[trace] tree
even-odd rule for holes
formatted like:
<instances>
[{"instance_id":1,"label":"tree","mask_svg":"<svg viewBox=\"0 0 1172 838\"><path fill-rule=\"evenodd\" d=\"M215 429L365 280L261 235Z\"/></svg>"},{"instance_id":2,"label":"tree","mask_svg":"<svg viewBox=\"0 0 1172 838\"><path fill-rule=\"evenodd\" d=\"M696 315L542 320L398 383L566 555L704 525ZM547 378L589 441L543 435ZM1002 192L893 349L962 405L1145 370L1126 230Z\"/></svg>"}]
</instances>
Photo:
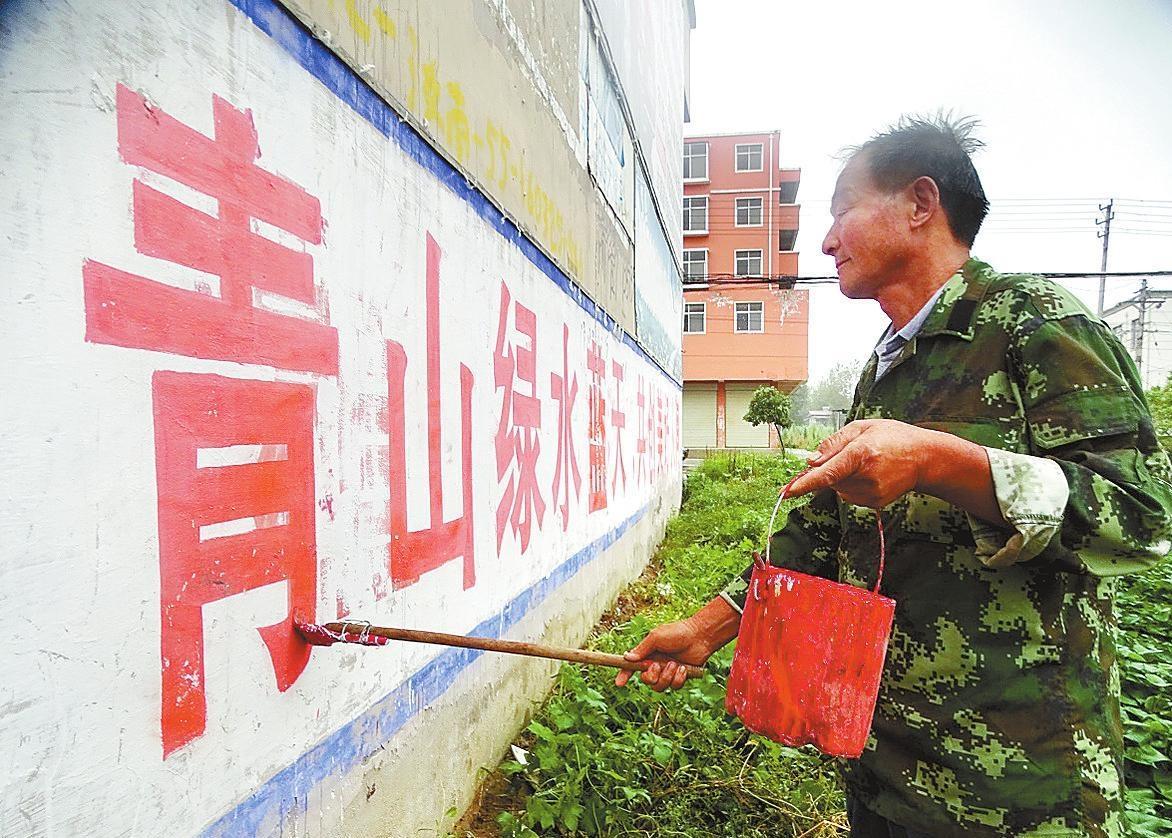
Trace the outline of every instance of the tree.
<instances>
[{"instance_id":1,"label":"tree","mask_svg":"<svg viewBox=\"0 0 1172 838\"><path fill-rule=\"evenodd\" d=\"M808 382L802 382L789 393L791 418L794 425L806 424L809 418L810 398L810 388Z\"/></svg>"},{"instance_id":2,"label":"tree","mask_svg":"<svg viewBox=\"0 0 1172 838\"><path fill-rule=\"evenodd\" d=\"M1157 435L1162 445L1166 448L1172 449L1172 375L1164 385L1149 388L1145 393L1156 428Z\"/></svg>"},{"instance_id":3,"label":"tree","mask_svg":"<svg viewBox=\"0 0 1172 838\"><path fill-rule=\"evenodd\" d=\"M742 419L756 426L763 424L773 425L777 433L783 454L785 454L783 431L792 424L790 398L773 386L761 386L754 391L748 410Z\"/></svg>"},{"instance_id":4,"label":"tree","mask_svg":"<svg viewBox=\"0 0 1172 838\"><path fill-rule=\"evenodd\" d=\"M809 409L844 409L849 408L853 399L854 388L862 365L856 362L841 362L836 364L814 385L810 387L807 402Z\"/></svg>"}]
</instances>

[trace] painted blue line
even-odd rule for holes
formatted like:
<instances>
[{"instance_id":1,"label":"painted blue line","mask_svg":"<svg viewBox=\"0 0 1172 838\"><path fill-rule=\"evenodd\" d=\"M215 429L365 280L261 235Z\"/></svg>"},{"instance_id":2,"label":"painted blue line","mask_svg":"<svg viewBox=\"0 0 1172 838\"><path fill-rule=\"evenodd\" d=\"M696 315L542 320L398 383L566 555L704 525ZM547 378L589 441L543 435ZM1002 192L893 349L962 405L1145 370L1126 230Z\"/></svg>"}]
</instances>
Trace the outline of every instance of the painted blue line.
<instances>
[{"instance_id":1,"label":"painted blue line","mask_svg":"<svg viewBox=\"0 0 1172 838\"><path fill-rule=\"evenodd\" d=\"M308 793L327 777L347 773L393 737L412 717L451 687L459 674L484 653L477 650L451 648L444 651L357 718L346 724L262 785L247 799L203 830L204 838L233 838L237 836L258 834L263 826L281 823ZM474 628L469 634L500 638L543 600L609 548L649 511L648 503L614 529L575 554L545 577L512 599L503 609Z\"/></svg>"},{"instance_id":2,"label":"painted blue line","mask_svg":"<svg viewBox=\"0 0 1172 838\"><path fill-rule=\"evenodd\" d=\"M229 0L322 84L384 135L393 140L420 166L433 174L456 195L465 201L504 238L512 243L541 271L607 331L654 367L677 389L682 387L617 321L591 299L497 207L405 121L341 59L318 40L289 12L274 0Z\"/></svg>"},{"instance_id":3,"label":"painted blue line","mask_svg":"<svg viewBox=\"0 0 1172 838\"><path fill-rule=\"evenodd\" d=\"M615 320L584 294L544 253L412 128L385 101L275 0L230 0L236 6L322 84L468 204L588 314L677 387L681 386ZM416 714L451 688L459 675L483 653L474 650L448 648L363 713L337 730L256 789L251 795L202 831L207 838L257 834L266 826L280 823L292 812L303 807L307 795L327 777L348 773L392 738ZM501 637L574 574L598 557L649 511L646 505L621 524L580 551L507 603L502 610L471 630L472 635Z\"/></svg>"}]
</instances>

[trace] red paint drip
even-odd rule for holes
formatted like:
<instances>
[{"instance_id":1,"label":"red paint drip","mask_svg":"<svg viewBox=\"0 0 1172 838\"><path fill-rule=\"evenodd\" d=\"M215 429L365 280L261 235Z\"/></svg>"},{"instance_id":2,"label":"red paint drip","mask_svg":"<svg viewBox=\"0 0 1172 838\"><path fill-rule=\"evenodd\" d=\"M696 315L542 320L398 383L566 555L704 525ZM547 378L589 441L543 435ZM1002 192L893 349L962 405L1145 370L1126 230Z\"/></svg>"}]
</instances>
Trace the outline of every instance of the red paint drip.
<instances>
[{"instance_id":1,"label":"red paint drip","mask_svg":"<svg viewBox=\"0 0 1172 838\"><path fill-rule=\"evenodd\" d=\"M873 591L767 565L757 553L727 689L726 709L754 731L791 747L811 744L829 755L856 758L863 752L873 716L896 602L878 593L884 562L883 529L880 521L879 579ZM783 500L789 485L780 494Z\"/></svg>"}]
</instances>

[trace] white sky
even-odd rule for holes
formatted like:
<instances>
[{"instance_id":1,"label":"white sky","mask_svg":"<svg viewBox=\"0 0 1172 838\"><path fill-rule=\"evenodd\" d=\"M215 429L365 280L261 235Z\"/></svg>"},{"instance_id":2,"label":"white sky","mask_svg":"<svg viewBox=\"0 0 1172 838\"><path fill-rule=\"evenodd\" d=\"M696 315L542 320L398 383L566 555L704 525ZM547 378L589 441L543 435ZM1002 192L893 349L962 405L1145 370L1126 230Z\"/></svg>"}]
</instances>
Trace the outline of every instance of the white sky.
<instances>
[{"instance_id":1,"label":"white sky","mask_svg":"<svg viewBox=\"0 0 1172 838\"><path fill-rule=\"evenodd\" d=\"M986 0L978 4L857 0L697 0L697 28L692 32L691 115L685 134L780 129L782 167L801 167L800 274L806 276L834 275L834 263L819 246L829 224L828 202L840 164L835 155L844 146L860 143L905 112L933 112L941 107L982 120L977 136L988 144L974 159L993 207L973 251L1001 271L1098 271L1102 252L1094 223L1099 203L1116 197L1108 270L1172 270L1172 0ZM845 300L834 286L811 289L810 378L816 380L837 361L862 360L887 322L874 302ZM1098 278L1067 282L1092 307L1096 305ZM1136 280L1108 280L1107 304L1136 290Z\"/></svg>"}]
</instances>

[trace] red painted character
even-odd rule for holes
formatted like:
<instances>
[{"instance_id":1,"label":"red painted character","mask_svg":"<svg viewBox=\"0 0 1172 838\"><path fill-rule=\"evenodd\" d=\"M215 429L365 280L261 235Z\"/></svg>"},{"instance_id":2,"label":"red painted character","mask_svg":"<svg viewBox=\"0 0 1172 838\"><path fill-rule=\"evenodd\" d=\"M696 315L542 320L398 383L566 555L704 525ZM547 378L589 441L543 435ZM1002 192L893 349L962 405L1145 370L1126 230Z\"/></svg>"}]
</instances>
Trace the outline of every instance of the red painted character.
<instances>
[{"instance_id":1,"label":"red painted character","mask_svg":"<svg viewBox=\"0 0 1172 838\"><path fill-rule=\"evenodd\" d=\"M206 721L202 608L208 603L276 582L287 583L289 604L286 620L259 631L271 657L277 688L285 691L307 666L308 648L293 631L293 621L314 619L317 577L313 450L314 392L311 386L158 371L153 381L160 556L162 700L161 722L164 757L203 733ZM255 165L260 151L251 115L213 96L214 138L195 131L147 102L142 94L117 86L118 141L122 158L217 199L217 215L206 214L134 180L134 241L138 252L219 276L219 295L185 290L87 259L83 267L87 340L91 342L328 375L338 374L337 331L326 324L280 314L253 305L256 290L317 305L311 256L259 236L250 227L256 218L315 245L323 241L320 202L296 185Z\"/></svg>"},{"instance_id":2,"label":"red painted character","mask_svg":"<svg viewBox=\"0 0 1172 838\"><path fill-rule=\"evenodd\" d=\"M626 471L622 446L622 430L626 427L625 412L618 409L622 404L621 386L624 378L624 367L616 361L612 361L612 377L615 382L615 389L614 406L611 411L610 420L615 432L615 460L611 488L611 494L617 496L617 488L621 479L622 489L626 488Z\"/></svg>"},{"instance_id":3,"label":"red painted character","mask_svg":"<svg viewBox=\"0 0 1172 838\"><path fill-rule=\"evenodd\" d=\"M528 549L534 520L540 528L546 507L537 481L536 466L540 451L540 402L537 396L536 369L537 324L535 313L518 302L513 302L507 286L502 281L498 325L494 357L494 384L502 393L501 414L495 438L496 469L498 482L503 482L500 501L497 507L497 548L499 553L505 533L510 529L519 538L522 555ZM510 341L509 319L510 304L513 310L514 329L528 341Z\"/></svg>"},{"instance_id":4,"label":"red painted character","mask_svg":"<svg viewBox=\"0 0 1172 838\"><path fill-rule=\"evenodd\" d=\"M462 515L449 521L443 521L442 444L442 422L439 284L442 250L429 233L426 237L426 369L428 480L430 523L425 530L409 531L407 522L405 377L408 361L403 347L394 341L387 341L388 381L388 414L390 429L389 567L394 588L403 588L416 582L421 575L456 559L462 559L464 589L475 585L471 439L473 374L467 366L460 364L461 403Z\"/></svg>"},{"instance_id":5,"label":"red painted character","mask_svg":"<svg viewBox=\"0 0 1172 838\"><path fill-rule=\"evenodd\" d=\"M636 460L635 479L638 485L645 485L650 480L649 449L647 430L647 396L645 390L645 378L639 375L636 403L638 417L636 425L637 434L636 447Z\"/></svg>"},{"instance_id":6,"label":"red painted character","mask_svg":"<svg viewBox=\"0 0 1172 838\"><path fill-rule=\"evenodd\" d=\"M563 531L568 530L571 505L580 493L581 481L574 444L572 420L573 409L578 390L577 374L571 375L568 364L568 326L563 325L563 374L551 373L551 390L554 398L558 403L558 442L552 490L552 502L557 505L561 514Z\"/></svg>"},{"instance_id":7,"label":"red painted character","mask_svg":"<svg viewBox=\"0 0 1172 838\"><path fill-rule=\"evenodd\" d=\"M593 512L607 508L606 474L606 441L605 426L606 404L603 394L603 385L606 368L605 362L595 341L591 341L587 353L587 367L590 374L588 393L589 495L589 510Z\"/></svg>"}]
</instances>

